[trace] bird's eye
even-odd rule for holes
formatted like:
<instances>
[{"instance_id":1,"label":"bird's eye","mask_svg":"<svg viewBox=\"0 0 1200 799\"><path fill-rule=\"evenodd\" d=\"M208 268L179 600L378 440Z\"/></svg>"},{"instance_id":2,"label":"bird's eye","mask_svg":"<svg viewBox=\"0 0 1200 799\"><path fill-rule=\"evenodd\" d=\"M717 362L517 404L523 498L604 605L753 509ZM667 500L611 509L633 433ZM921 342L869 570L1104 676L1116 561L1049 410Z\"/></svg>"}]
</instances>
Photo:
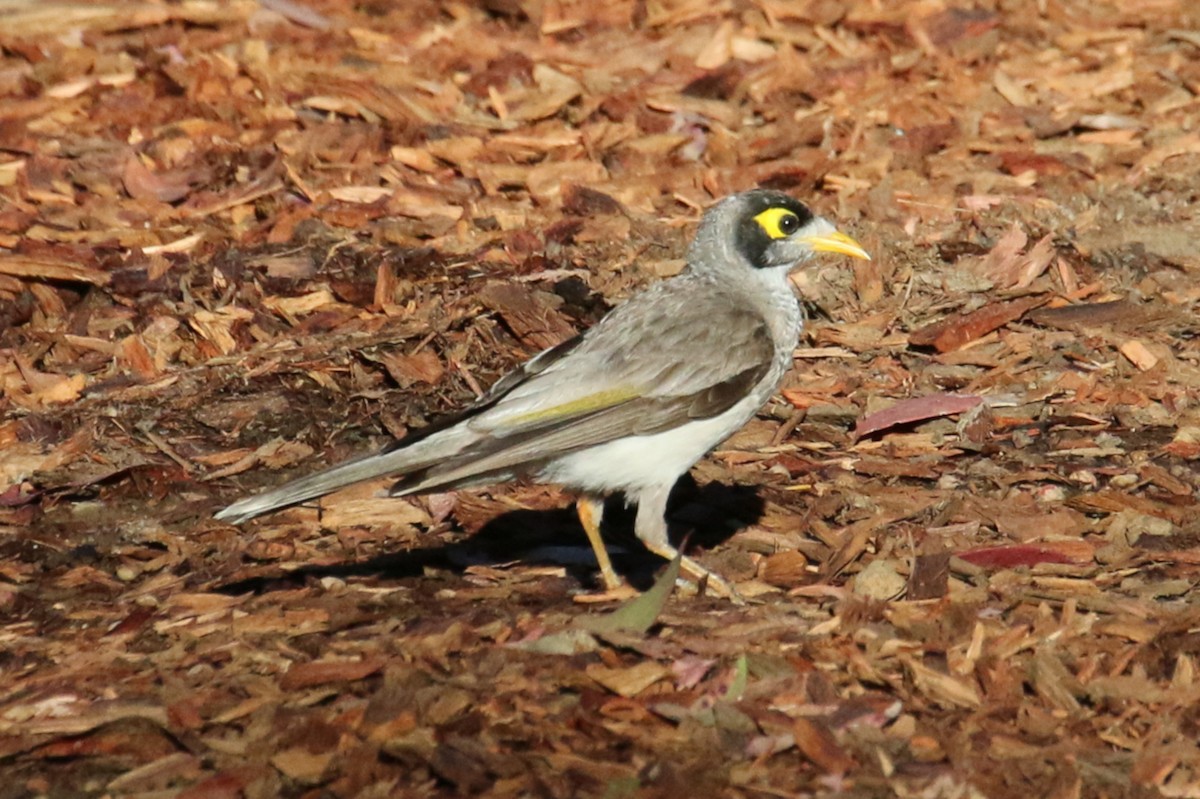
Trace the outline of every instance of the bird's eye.
<instances>
[{"instance_id":1,"label":"bird's eye","mask_svg":"<svg viewBox=\"0 0 1200 799\"><path fill-rule=\"evenodd\" d=\"M785 208L773 207L756 215L754 219L768 236L772 239L780 239L788 237L797 231L801 225L799 217L792 211Z\"/></svg>"}]
</instances>

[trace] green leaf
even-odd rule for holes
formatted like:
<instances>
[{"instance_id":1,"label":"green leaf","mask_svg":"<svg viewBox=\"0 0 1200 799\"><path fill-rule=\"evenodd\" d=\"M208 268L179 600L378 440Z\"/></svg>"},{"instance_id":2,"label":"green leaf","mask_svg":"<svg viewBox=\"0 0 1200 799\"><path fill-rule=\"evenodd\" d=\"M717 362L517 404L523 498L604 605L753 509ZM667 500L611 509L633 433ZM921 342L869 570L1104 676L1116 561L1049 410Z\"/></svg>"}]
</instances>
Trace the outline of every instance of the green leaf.
<instances>
[{"instance_id":1,"label":"green leaf","mask_svg":"<svg viewBox=\"0 0 1200 799\"><path fill-rule=\"evenodd\" d=\"M738 701L742 696L747 688L749 671L747 658L745 654L741 654L736 662L733 677L727 690L724 698L729 701Z\"/></svg>"},{"instance_id":2,"label":"green leaf","mask_svg":"<svg viewBox=\"0 0 1200 799\"><path fill-rule=\"evenodd\" d=\"M607 784L603 795L603 799L625 799L636 796L637 793L641 786L640 781L635 777L629 777L625 778L619 778L612 780Z\"/></svg>"},{"instance_id":3,"label":"green leaf","mask_svg":"<svg viewBox=\"0 0 1200 799\"><path fill-rule=\"evenodd\" d=\"M575 622L582 628L598 634L615 633L645 633L655 623L674 588L680 572L682 555L676 555L650 589L639 596L630 600L611 613L601 616L582 616Z\"/></svg>"}]
</instances>

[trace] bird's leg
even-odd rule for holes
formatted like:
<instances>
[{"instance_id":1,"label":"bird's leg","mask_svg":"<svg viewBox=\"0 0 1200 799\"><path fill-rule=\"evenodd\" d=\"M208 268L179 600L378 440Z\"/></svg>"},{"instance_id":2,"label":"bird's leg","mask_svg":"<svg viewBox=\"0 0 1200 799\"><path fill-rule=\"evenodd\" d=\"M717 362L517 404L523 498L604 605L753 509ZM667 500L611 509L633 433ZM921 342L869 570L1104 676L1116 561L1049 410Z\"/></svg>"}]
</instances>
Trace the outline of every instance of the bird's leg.
<instances>
[{"instance_id":1,"label":"bird's leg","mask_svg":"<svg viewBox=\"0 0 1200 799\"><path fill-rule=\"evenodd\" d=\"M615 572L601 536L601 528L604 506L604 500L584 495L577 500L576 507L579 518L595 554L603 581L608 593L616 593L625 586L624 581Z\"/></svg>"},{"instance_id":2,"label":"bird's leg","mask_svg":"<svg viewBox=\"0 0 1200 799\"><path fill-rule=\"evenodd\" d=\"M716 595L725 597L738 604L744 603L739 594L726 580L706 569L696 561L686 556L681 556L677 548L670 543L665 515L670 486L647 490L638 495L638 505L635 523L635 534L648 550L668 560L681 557L681 570L699 585L704 585Z\"/></svg>"}]
</instances>

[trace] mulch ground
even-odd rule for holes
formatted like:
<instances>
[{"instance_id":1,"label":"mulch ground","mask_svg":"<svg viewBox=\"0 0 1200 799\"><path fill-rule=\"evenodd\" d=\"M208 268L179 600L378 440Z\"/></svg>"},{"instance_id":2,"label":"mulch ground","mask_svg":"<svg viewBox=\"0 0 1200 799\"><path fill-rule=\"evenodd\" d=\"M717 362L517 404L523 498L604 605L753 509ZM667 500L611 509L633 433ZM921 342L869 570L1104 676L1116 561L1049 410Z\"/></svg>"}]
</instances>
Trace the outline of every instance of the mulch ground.
<instances>
[{"instance_id":1,"label":"mulch ground","mask_svg":"<svg viewBox=\"0 0 1200 799\"><path fill-rule=\"evenodd\" d=\"M946 2L616 0L38 2L6 0L0 13L0 797L793 797L1200 797L1200 278L1200 6L1190 0ZM699 213L717 197L757 185L790 191L863 242L874 261L823 258L794 276L812 320L782 393L679 485L670 518L692 555L738 584L746 607L680 589L664 600L652 589L636 623L610 623L613 607L574 601L598 586L587 542L558 488L518 485L406 499L377 499L378 482L233 528L211 514L235 498L376 447L469 401L511 366L587 326L636 289L677 271ZM662 571L615 506L609 539L618 569L645 590Z\"/></svg>"}]
</instances>

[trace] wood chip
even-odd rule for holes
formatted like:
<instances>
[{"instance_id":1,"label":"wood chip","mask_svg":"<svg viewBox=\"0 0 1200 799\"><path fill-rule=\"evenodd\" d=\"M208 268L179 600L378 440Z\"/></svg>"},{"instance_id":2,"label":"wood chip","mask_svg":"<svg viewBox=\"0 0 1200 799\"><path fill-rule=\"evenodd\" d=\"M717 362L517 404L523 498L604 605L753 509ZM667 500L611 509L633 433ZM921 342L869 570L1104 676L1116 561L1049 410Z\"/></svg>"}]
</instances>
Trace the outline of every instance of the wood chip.
<instances>
[{"instance_id":1,"label":"wood chip","mask_svg":"<svg viewBox=\"0 0 1200 799\"><path fill-rule=\"evenodd\" d=\"M650 661L646 661L627 668L612 668L595 665L587 668L587 675L608 690L620 696L629 697L638 695L657 682L669 676L669 670L661 665Z\"/></svg>"}]
</instances>

